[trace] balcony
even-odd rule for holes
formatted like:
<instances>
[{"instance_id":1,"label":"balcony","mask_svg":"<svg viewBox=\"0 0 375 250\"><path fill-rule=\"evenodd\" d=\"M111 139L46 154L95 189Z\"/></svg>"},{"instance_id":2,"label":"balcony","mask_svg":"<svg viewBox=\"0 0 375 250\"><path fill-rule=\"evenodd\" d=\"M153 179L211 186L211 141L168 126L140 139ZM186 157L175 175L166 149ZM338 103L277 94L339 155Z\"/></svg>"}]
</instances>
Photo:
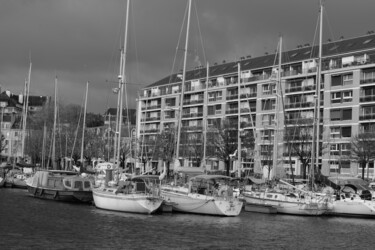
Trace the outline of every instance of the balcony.
<instances>
[{"instance_id":1,"label":"balcony","mask_svg":"<svg viewBox=\"0 0 375 250\"><path fill-rule=\"evenodd\" d=\"M293 87L285 89L285 93L299 92L306 91L312 91L316 89L314 84L309 86L303 86Z\"/></svg>"},{"instance_id":2,"label":"balcony","mask_svg":"<svg viewBox=\"0 0 375 250\"><path fill-rule=\"evenodd\" d=\"M265 74L263 75L255 76L247 78L244 78L244 82L250 82L264 80L268 80L271 76L271 74Z\"/></svg>"},{"instance_id":3,"label":"balcony","mask_svg":"<svg viewBox=\"0 0 375 250\"><path fill-rule=\"evenodd\" d=\"M297 102L299 103L295 103L285 104L285 109L299 108L303 108L314 107L314 103L312 102Z\"/></svg>"},{"instance_id":4,"label":"balcony","mask_svg":"<svg viewBox=\"0 0 375 250\"><path fill-rule=\"evenodd\" d=\"M181 117L186 118L201 117L203 116L203 113L201 112L197 113L187 113L183 114L183 116Z\"/></svg>"},{"instance_id":5,"label":"balcony","mask_svg":"<svg viewBox=\"0 0 375 250\"><path fill-rule=\"evenodd\" d=\"M147 110L156 109L160 109L161 108L161 104L159 104L157 105L147 106L142 108L142 110Z\"/></svg>"},{"instance_id":6,"label":"balcony","mask_svg":"<svg viewBox=\"0 0 375 250\"><path fill-rule=\"evenodd\" d=\"M145 121L155 121L160 120L160 116L158 117L148 117L142 120Z\"/></svg>"},{"instance_id":7,"label":"balcony","mask_svg":"<svg viewBox=\"0 0 375 250\"><path fill-rule=\"evenodd\" d=\"M183 131L202 131L203 128L201 124L200 126L198 125L196 126L184 126L182 127Z\"/></svg>"},{"instance_id":8,"label":"balcony","mask_svg":"<svg viewBox=\"0 0 375 250\"><path fill-rule=\"evenodd\" d=\"M203 99L199 99L197 100L184 100L184 105L198 104L202 104L204 100Z\"/></svg>"},{"instance_id":9,"label":"balcony","mask_svg":"<svg viewBox=\"0 0 375 250\"><path fill-rule=\"evenodd\" d=\"M186 88L185 91L187 92L203 90L205 89L205 85L201 85L197 86L191 86Z\"/></svg>"},{"instance_id":10,"label":"balcony","mask_svg":"<svg viewBox=\"0 0 375 250\"><path fill-rule=\"evenodd\" d=\"M360 80L360 84L368 84L375 83L375 78L371 78L369 79L362 79Z\"/></svg>"},{"instance_id":11,"label":"balcony","mask_svg":"<svg viewBox=\"0 0 375 250\"><path fill-rule=\"evenodd\" d=\"M222 96L218 97L209 97L208 101L210 102L221 101L222 100Z\"/></svg>"},{"instance_id":12,"label":"balcony","mask_svg":"<svg viewBox=\"0 0 375 250\"><path fill-rule=\"evenodd\" d=\"M375 96L372 96L369 95L365 96L361 96L360 98L360 102L371 102L375 101Z\"/></svg>"},{"instance_id":13,"label":"balcony","mask_svg":"<svg viewBox=\"0 0 375 250\"><path fill-rule=\"evenodd\" d=\"M242 113L256 112L256 107L252 107L248 108L241 108L240 111Z\"/></svg>"},{"instance_id":14,"label":"balcony","mask_svg":"<svg viewBox=\"0 0 375 250\"><path fill-rule=\"evenodd\" d=\"M242 94L241 93L240 98L252 98L257 97L257 93L255 92L253 93L248 93Z\"/></svg>"},{"instance_id":15,"label":"balcony","mask_svg":"<svg viewBox=\"0 0 375 250\"><path fill-rule=\"evenodd\" d=\"M362 120L360 121L365 120L371 120L375 119L375 114L364 114L366 115L361 115L359 116L359 120Z\"/></svg>"},{"instance_id":16,"label":"balcony","mask_svg":"<svg viewBox=\"0 0 375 250\"><path fill-rule=\"evenodd\" d=\"M238 109L228 109L227 111L226 109L226 114L234 114L238 113Z\"/></svg>"},{"instance_id":17,"label":"balcony","mask_svg":"<svg viewBox=\"0 0 375 250\"><path fill-rule=\"evenodd\" d=\"M290 70L282 72L281 71L281 76L283 77L292 76L300 74L302 74L302 70Z\"/></svg>"},{"instance_id":18,"label":"balcony","mask_svg":"<svg viewBox=\"0 0 375 250\"><path fill-rule=\"evenodd\" d=\"M231 100L238 99L238 94L234 94L232 95L228 95L226 98L226 100Z\"/></svg>"}]
</instances>

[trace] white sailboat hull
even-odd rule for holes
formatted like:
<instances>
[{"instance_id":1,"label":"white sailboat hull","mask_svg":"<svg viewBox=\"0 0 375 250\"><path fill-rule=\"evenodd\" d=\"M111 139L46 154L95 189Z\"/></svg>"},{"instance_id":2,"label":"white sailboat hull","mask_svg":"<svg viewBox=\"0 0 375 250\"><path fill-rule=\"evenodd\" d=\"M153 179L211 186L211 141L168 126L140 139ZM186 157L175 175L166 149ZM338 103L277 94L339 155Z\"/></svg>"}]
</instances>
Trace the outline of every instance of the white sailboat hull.
<instances>
[{"instance_id":1,"label":"white sailboat hull","mask_svg":"<svg viewBox=\"0 0 375 250\"><path fill-rule=\"evenodd\" d=\"M242 210L243 202L242 202L235 198L216 197L194 193L181 193L172 191L168 191L162 190L162 195L164 199L167 203L172 205L172 210L175 211L187 213L201 214L223 216L238 216Z\"/></svg>"},{"instance_id":2,"label":"white sailboat hull","mask_svg":"<svg viewBox=\"0 0 375 250\"><path fill-rule=\"evenodd\" d=\"M352 200L350 199L347 199L343 200L337 200L332 203L332 207L331 208L328 212L329 215L342 216L363 217L375 217L375 202L373 201L364 200L356 199Z\"/></svg>"},{"instance_id":3,"label":"white sailboat hull","mask_svg":"<svg viewBox=\"0 0 375 250\"><path fill-rule=\"evenodd\" d=\"M309 199L291 198L279 193L254 193L244 192L243 195L244 200L249 204L254 204L258 205L271 206L276 208L278 213L284 214L299 215L316 216L324 214L328 209L328 205L326 201L320 201L316 199Z\"/></svg>"},{"instance_id":4,"label":"white sailboat hull","mask_svg":"<svg viewBox=\"0 0 375 250\"><path fill-rule=\"evenodd\" d=\"M101 209L124 212L150 214L154 212L159 209L163 201L162 197L154 196L142 193L132 193L128 194L120 193L115 193L115 189L104 189L109 191L105 191L101 188L93 189L93 197L95 206Z\"/></svg>"}]
</instances>

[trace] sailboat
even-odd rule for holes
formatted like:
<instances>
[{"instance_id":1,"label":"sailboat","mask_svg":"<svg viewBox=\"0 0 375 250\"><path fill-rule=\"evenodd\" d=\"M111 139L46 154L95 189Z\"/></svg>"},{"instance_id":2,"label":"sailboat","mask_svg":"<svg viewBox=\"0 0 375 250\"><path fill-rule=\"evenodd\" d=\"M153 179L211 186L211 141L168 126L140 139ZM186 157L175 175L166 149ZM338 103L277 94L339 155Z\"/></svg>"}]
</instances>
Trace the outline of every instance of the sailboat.
<instances>
[{"instance_id":1,"label":"sailboat","mask_svg":"<svg viewBox=\"0 0 375 250\"><path fill-rule=\"evenodd\" d=\"M202 171L201 174L191 177L189 181L182 186L177 185L177 183L163 185L161 191L163 197L166 203L167 204L172 206L172 211L188 213L224 216L238 216L242 210L243 202L238 199L233 193L233 189L230 182L231 182L232 178L220 175L209 175L203 174L203 169L199 168L187 168L179 167L178 161L181 127L181 113L183 102L184 101L180 100L180 110L177 139L176 162L174 169L174 173L183 173L197 171ZM183 92L185 87L186 65L187 51L188 47L189 29L191 6L191 0L189 0L188 16L185 47L183 74L182 76L181 99L183 98Z\"/></svg>"},{"instance_id":2,"label":"sailboat","mask_svg":"<svg viewBox=\"0 0 375 250\"><path fill-rule=\"evenodd\" d=\"M142 176L134 176L118 182L118 185L110 186L106 183L100 187L93 189L93 196L95 204L97 208L115 211L150 214L156 212L161 207L163 200L160 194L160 183L158 176L144 175ZM125 67L126 57L129 11L130 0L128 0L127 3L126 19L124 45L124 49L121 51L120 68L120 90L118 93L119 100L117 109L119 112L119 116L117 120L118 124L116 127L121 131L122 115L122 102L124 85L126 80L125 75ZM115 152L115 163L119 164L121 135L120 132L117 139L117 153ZM108 169L107 171L108 176L112 175L112 169Z\"/></svg>"},{"instance_id":3,"label":"sailboat","mask_svg":"<svg viewBox=\"0 0 375 250\"><path fill-rule=\"evenodd\" d=\"M90 179L80 176L77 172L61 170L39 170L26 182L28 191L33 197L51 200L71 202L76 202L91 203L93 199L92 194L92 184ZM55 78L55 88L54 119L56 119L57 105L57 78ZM85 100L85 114L86 112L88 83L87 81ZM54 120L54 131L56 123ZM54 138L52 143L55 143ZM54 156L52 160L54 161Z\"/></svg>"},{"instance_id":4,"label":"sailboat","mask_svg":"<svg viewBox=\"0 0 375 250\"><path fill-rule=\"evenodd\" d=\"M271 189L267 188L260 190L245 189L242 195L246 203L249 207L247 211L263 212L267 213L276 209L277 213L297 215L313 215L313 216L325 214L330 206L330 197L321 196L311 191L300 189L282 180L279 181L287 188L282 190L283 189L276 187ZM281 58L282 38L280 38L279 57L279 63L277 75L276 97L281 96L280 92L281 86ZM277 157L276 149L276 145L275 143L273 155L274 155L273 162L274 166L276 166ZM275 119L277 120L278 109L278 105L276 105L276 115ZM315 107L315 116L318 111ZM320 84L318 80L316 85ZM320 93L319 87L317 92ZM275 103L279 103L277 99ZM314 131L316 125L314 123ZM275 140L276 136L277 132L275 132ZM319 74L317 78L321 77ZM314 153L312 153L313 157L314 159ZM311 163L314 163L313 159Z\"/></svg>"},{"instance_id":5,"label":"sailboat","mask_svg":"<svg viewBox=\"0 0 375 250\"><path fill-rule=\"evenodd\" d=\"M27 79L25 79L24 94L22 117L22 121L21 144L21 160L15 164L15 167L13 163L13 168L8 171L5 178L3 185L6 187L15 188L27 189L26 180L32 175L34 168L37 166L30 164L24 162L25 141L26 135L26 124L28 112L29 92L30 85L31 79L31 72L32 64L30 60L29 70Z\"/></svg>"}]
</instances>

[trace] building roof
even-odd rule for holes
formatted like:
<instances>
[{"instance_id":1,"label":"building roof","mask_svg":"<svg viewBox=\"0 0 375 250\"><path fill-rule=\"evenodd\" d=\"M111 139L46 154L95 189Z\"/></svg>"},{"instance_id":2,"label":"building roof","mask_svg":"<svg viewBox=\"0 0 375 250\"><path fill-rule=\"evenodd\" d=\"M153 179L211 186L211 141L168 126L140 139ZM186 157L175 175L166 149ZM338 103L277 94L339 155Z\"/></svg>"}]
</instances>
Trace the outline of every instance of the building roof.
<instances>
[{"instance_id":1,"label":"building roof","mask_svg":"<svg viewBox=\"0 0 375 250\"><path fill-rule=\"evenodd\" d=\"M350 53L357 51L366 50L375 48L375 34L367 34L367 35L359 37L329 42L322 45L322 57L330 57L343 54ZM304 46L300 46L296 49L288 51L282 53L282 64L289 63L298 62L318 57L318 45L314 46L306 45ZM239 61L241 70L260 69L274 66L278 60L278 55L273 54L252 58L243 58ZM224 75L230 73L237 73L237 62L231 62L218 65L209 66L209 76L215 76ZM150 88L177 82L181 82L181 78L177 77L182 73L175 73L147 86L146 88ZM207 69L202 67L186 72L186 81L205 77Z\"/></svg>"}]
</instances>

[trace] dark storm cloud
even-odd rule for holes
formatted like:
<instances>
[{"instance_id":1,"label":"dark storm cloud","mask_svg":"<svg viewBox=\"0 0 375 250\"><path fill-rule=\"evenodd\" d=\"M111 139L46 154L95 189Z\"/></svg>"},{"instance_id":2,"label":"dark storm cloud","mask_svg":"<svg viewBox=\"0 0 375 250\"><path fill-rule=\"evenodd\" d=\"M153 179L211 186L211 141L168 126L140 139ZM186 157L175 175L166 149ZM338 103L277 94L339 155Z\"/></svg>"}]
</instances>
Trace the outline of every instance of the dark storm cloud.
<instances>
[{"instance_id":1,"label":"dark storm cloud","mask_svg":"<svg viewBox=\"0 0 375 250\"><path fill-rule=\"evenodd\" d=\"M66 103L71 102L81 104L86 81L90 81L89 98L89 111L102 112L108 107L115 107L116 98L110 91L116 84L118 71L119 49L122 45L125 21L126 0L1 0L0 11L0 82L3 88L20 94L28 69L28 64L30 53L33 64L31 93L39 95L52 95L54 78L57 74L59 81L59 98ZM275 51L280 33L284 38L284 49L294 49L298 44L314 43L315 29L317 24L319 0L196 0L193 7L189 45L188 69L201 64L205 65L205 58L211 64L238 60L239 57L248 55L257 56ZM184 29L179 45L177 44L183 23L187 0L133 0L130 17L127 68L128 89L130 107L135 107L135 99L138 89L162 78L171 73L177 46L177 55L175 71L181 70L185 35ZM374 0L324 0L326 14L324 18L324 42L328 39L337 39L342 36L347 38L364 35L367 31L375 29L372 11L375 6Z\"/></svg>"}]
</instances>

